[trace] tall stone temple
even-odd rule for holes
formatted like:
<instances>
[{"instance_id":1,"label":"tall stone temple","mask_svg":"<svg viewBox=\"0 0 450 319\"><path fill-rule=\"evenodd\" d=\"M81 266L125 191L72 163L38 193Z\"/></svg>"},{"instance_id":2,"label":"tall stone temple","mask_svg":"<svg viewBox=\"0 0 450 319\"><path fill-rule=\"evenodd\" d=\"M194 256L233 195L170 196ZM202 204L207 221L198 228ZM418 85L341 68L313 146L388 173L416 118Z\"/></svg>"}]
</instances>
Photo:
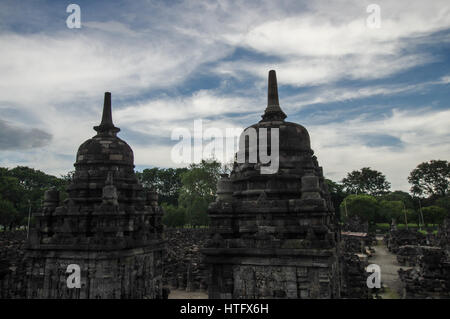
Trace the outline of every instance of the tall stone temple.
<instances>
[{"instance_id":1,"label":"tall stone temple","mask_svg":"<svg viewBox=\"0 0 450 319\"><path fill-rule=\"evenodd\" d=\"M162 261L165 245L162 235L163 228L161 222L162 210L157 204L157 194L143 189L134 173L133 152L129 145L116 135L121 130L113 125L111 106L111 94L107 92L104 99L104 105L101 125L93 127L98 133L80 146L77 153L73 178L67 190L68 198L62 202L58 190L46 191L42 211L34 214L35 226L31 231L26 254L26 298L162 298ZM77 282L74 267L80 267L80 288L74 287Z\"/></svg>"},{"instance_id":2,"label":"tall stone temple","mask_svg":"<svg viewBox=\"0 0 450 319\"><path fill-rule=\"evenodd\" d=\"M223 175L218 184L216 201L210 205L208 212L211 220L211 237L203 252L210 269L209 298L340 298L340 290L339 244L340 238L337 220L322 170L310 145L310 138L307 130L301 125L285 121L286 115L279 106L276 73L272 69L269 73L268 94L268 103L261 121L251 126L258 132L265 128L269 134L276 128L279 133L279 168L276 173L268 174L260 172L264 166L259 157L256 163L249 160L250 155L245 157L245 162L235 162L230 176ZM246 155L259 147L259 143L251 143L249 137L244 147Z\"/></svg>"}]
</instances>

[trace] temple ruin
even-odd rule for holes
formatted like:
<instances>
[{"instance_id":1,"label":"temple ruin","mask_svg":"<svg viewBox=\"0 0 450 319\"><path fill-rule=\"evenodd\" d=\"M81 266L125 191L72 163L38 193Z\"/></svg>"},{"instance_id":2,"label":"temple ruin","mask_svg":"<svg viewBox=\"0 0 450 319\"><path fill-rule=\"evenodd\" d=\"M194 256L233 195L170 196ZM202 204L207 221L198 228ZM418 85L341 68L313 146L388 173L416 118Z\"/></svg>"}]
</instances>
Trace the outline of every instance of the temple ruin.
<instances>
[{"instance_id":1,"label":"temple ruin","mask_svg":"<svg viewBox=\"0 0 450 319\"><path fill-rule=\"evenodd\" d=\"M224 174L218 184L217 200L209 206L211 237L204 251L205 261L210 267L209 298L340 298L339 242L340 238L338 223L321 168L311 147L308 131L301 125L285 121L286 116L279 104L276 73L272 69L269 73L268 94L268 103L261 121L251 126L258 132L262 129L267 129L269 142L272 129L279 129L279 170L272 174L265 174L260 171L264 166L259 157L256 163L249 161L249 156L245 156L245 162L235 162L230 176ZM257 145L246 142L244 154L249 155L251 150L260 147L259 139Z\"/></svg>"},{"instance_id":2,"label":"temple ruin","mask_svg":"<svg viewBox=\"0 0 450 319\"><path fill-rule=\"evenodd\" d=\"M163 298L162 275L162 262L165 244L162 236L163 228L161 222L162 211L157 202L157 194L143 189L134 173L133 152L129 145L116 135L121 130L113 125L111 110L111 94L107 92L104 99L104 105L101 125L93 127L98 133L79 147L75 164L75 172L71 183L67 190L68 198L61 203L59 191L51 190L46 192L42 211L34 214L36 224L30 233L30 237L25 255L26 276L24 293L26 298ZM81 287L77 289L69 288L67 284L67 267L72 264L79 265Z\"/></svg>"}]
</instances>

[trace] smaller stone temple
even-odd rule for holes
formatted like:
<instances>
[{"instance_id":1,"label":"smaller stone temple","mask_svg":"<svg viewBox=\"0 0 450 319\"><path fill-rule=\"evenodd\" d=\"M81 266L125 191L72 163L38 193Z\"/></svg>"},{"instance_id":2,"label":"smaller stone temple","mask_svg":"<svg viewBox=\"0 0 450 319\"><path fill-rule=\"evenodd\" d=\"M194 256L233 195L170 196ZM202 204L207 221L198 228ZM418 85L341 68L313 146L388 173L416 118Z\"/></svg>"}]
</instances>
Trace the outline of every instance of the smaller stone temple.
<instances>
[{"instance_id":1,"label":"smaller stone temple","mask_svg":"<svg viewBox=\"0 0 450 319\"><path fill-rule=\"evenodd\" d=\"M102 121L100 125L93 127L98 133L79 147L76 158L74 178L67 190L68 198L61 202L60 193L54 189L46 192L42 210L34 214L35 226L31 231L25 256L26 274L26 298L163 298L162 278L163 268L162 263L165 244L162 235L163 229L161 221L162 210L157 204L157 194L143 189L134 173L133 152L129 145L116 135L121 130L113 125L111 103L111 93L105 93ZM80 288L68 287L67 280L71 273L67 271L69 265L77 265L80 270Z\"/></svg>"},{"instance_id":2,"label":"smaller stone temple","mask_svg":"<svg viewBox=\"0 0 450 319\"><path fill-rule=\"evenodd\" d=\"M324 177L310 144L310 138L307 130L301 125L285 121L286 115L279 106L276 74L272 69L269 73L268 94L268 103L261 121L249 127L258 131L263 130L268 133L268 142L274 129L279 130L279 169L274 173L269 174L261 172L264 165L259 156L256 164L248 159L251 150L259 149L262 136L258 134L258 141L253 144L249 138L245 145L245 162L235 162L230 176L224 174L218 183L217 200L209 206L211 237L204 250L205 262L210 266L209 298L340 298L339 242L340 238L337 220ZM275 149L269 147L269 152Z\"/></svg>"}]
</instances>

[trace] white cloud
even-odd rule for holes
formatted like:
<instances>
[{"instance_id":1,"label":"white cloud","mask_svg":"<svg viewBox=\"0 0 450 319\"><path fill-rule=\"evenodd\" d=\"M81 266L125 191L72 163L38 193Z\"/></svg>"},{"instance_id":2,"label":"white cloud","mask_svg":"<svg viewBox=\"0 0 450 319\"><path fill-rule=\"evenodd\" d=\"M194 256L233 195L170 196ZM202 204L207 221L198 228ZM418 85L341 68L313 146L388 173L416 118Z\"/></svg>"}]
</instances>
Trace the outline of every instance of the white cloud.
<instances>
[{"instance_id":1,"label":"white cloud","mask_svg":"<svg viewBox=\"0 0 450 319\"><path fill-rule=\"evenodd\" d=\"M14 109L17 115L2 115L4 120L17 121L18 114L27 115L22 124L44 130L53 136L52 143L38 150L22 152L3 151L1 165L15 166L19 163L42 169L50 173L62 174L72 169L76 150L81 143L95 134L91 127L100 121L103 92L111 91L113 95L113 115L116 126L167 139L172 129L178 126L190 127L196 118L208 118L204 126L231 127L257 121L264 107L266 79L268 69L277 68L279 85L288 84L295 86L323 85L313 90L281 97L282 105L288 113L310 104L357 99L372 96L412 92L430 84L382 85L354 89L335 85L342 79L380 79L416 66L436 61L437 57L421 49L420 44L449 39L440 37L430 38L431 33L450 28L449 2L445 0L427 1L377 1L381 8L382 29L369 29L365 26L367 1L352 0L332 2L266 1L255 3L247 1L212 1L208 2L182 1L171 4L130 2L118 11L108 12L115 4L105 5L106 20L83 21L81 30L59 29L46 30L41 21L46 21L44 9L38 8L31 22L40 25L40 32L20 33L9 27L0 32L0 110ZM406 176L419 162L435 158L448 158L448 131L445 120L449 113L428 111L423 114L394 112L391 117L372 122L360 117L343 123L310 127L311 137L320 161L326 170L340 178L348 171L369 165L386 173L395 187L407 189ZM255 82L260 92L242 94L242 90L226 91L222 88L206 90L187 82L195 74L199 77L206 74L229 78L233 76ZM147 146L129 141L134 150L137 165L175 166L170 161L170 145ZM403 150L365 146L355 135L380 133L393 135L404 143ZM269 63L264 59L235 58L223 62L238 47L273 58L276 63ZM449 76L444 76L433 84L449 84ZM14 10L2 10L2 16L14 14ZM245 113L240 118L230 117L231 113Z\"/></svg>"},{"instance_id":2,"label":"white cloud","mask_svg":"<svg viewBox=\"0 0 450 319\"><path fill-rule=\"evenodd\" d=\"M325 175L335 180L341 180L347 172L369 166L384 173L392 184L392 188L408 191L410 186L407 181L408 174L420 163L434 159L450 159L450 128L447 123L450 116L450 110L436 111L423 109L416 111L402 111L394 110L391 116L375 120L369 120L362 118L358 118L339 123L307 127L311 136L312 147L315 151L320 163L324 168ZM389 146L370 147L366 145L361 137L368 134L379 135L390 135L402 141L402 146L388 147Z\"/></svg>"}]
</instances>

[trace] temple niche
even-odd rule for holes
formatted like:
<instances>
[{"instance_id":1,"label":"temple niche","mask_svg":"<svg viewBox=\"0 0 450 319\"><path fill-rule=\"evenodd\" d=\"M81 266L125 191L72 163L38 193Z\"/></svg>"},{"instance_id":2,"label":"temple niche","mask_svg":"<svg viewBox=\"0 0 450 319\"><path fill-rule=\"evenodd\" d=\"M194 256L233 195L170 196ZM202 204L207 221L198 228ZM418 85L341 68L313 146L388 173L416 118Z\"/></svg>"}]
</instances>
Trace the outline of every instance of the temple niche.
<instances>
[{"instance_id":1,"label":"temple niche","mask_svg":"<svg viewBox=\"0 0 450 319\"><path fill-rule=\"evenodd\" d=\"M59 192L55 190L46 191L42 210L34 214L35 226L31 231L26 253L26 298L163 298L162 275L162 261L165 245L162 235L163 229L161 221L162 211L157 204L157 193L147 191L140 185L134 172L134 161L133 152L129 145L116 135L121 130L113 125L111 110L111 94L106 92L101 125L93 127L98 133L79 147L76 157L75 170L72 181L67 190L68 198L61 202ZM80 288L68 288L66 268L72 264L78 265L80 269Z\"/></svg>"},{"instance_id":2,"label":"temple niche","mask_svg":"<svg viewBox=\"0 0 450 319\"><path fill-rule=\"evenodd\" d=\"M210 266L209 298L340 298L339 242L340 238L338 223L321 168L310 146L310 138L307 130L301 125L285 121L286 115L279 106L276 73L272 69L269 73L268 94L268 103L261 121L251 126L258 132L262 129L267 129L269 142L272 129L279 129L279 170L271 174L262 173L261 169L268 165L261 162L259 156L256 164L249 160L250 155L245 157L245 162L235 162L230 176L224 174L218 183L217 198L210 206L208 211L211 221L211 237L204 250L205 262ZM245 155L258 148L260 136L258 133L258 143L251 143L249 138L245 145Z\"/></svg>"}]
</instances>

